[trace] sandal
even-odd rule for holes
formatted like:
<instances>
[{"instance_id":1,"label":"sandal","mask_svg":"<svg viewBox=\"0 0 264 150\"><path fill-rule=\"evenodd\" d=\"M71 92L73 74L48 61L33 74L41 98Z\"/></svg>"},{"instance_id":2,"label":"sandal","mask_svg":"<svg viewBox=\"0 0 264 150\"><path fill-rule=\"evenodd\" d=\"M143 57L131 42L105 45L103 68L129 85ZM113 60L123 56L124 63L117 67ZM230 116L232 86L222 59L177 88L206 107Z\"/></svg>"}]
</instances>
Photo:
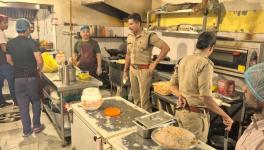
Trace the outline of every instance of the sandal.
<instances>
[{"instance_id":1,"label":"sandal","mask_svg":"<svg viewBox=\"0 0 264 150\"><path fill-rule=\"evenodd\" d=\"M39 133L43 131L45 129L45 125L41 124L40 127L38 127L33 129L34 133Z\"/></svg>"},{"instance_id":2,"label":"sandal","mask_svg":"<svg viewBox=\"0 0 264 150\"><path fill-rule=\"evenodd\" d=\"M33 132L33 130L30 131L30 132L23 135L22 137L26 137L30 136Z\"/></svg>"}]
</instances>

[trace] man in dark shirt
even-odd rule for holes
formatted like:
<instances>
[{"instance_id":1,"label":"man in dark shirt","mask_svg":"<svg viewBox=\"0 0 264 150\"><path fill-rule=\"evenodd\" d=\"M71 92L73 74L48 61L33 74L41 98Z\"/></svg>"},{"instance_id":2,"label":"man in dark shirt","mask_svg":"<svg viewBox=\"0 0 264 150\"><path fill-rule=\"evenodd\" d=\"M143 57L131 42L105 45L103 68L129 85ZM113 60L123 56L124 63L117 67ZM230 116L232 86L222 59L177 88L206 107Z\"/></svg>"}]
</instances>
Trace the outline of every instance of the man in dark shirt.
<instances>
[{"instance_id":1,"label":"man in dark shirt","mask_svg":"<svg viewBox=\"0 0 264 150\"><path fill-rule=\"evenodd\" d=\"M76 42L74 48L75 59L77 60L77 65L81 70L85 71L89 71L90 74L95 77L99 77L100 76L102 72L101 63L101 54L98 42L90 38L90 30L88 26L87 25L83 25L80 30L81 40Z\"/></svg>"},{"instance_id":2,"label":"man in dark shirt","mask_svg":"<svg viewBox=\"0 0 264 150\"><path fill-rule=\"evenodd\" d=\"M14 106L17 106L16 98L14 88L14 71L13 67L9 65L6 61L5 52L6 54L6 47L7 39L3 31L7 29L8 27L8 17L0 14L0 108L9 105L11 105L11 103L9 103L5 102L2 92L2 89L4 85L4 80L6 79L8 82L9 89L12 100L13 98Z\"/></svg>"},{"instance_id":3,"label":"man in dark shirt","mask_svg":"<svg viewBox=\"0 0 264 150\"><path fill-rule=\"evenodd\" d=\"M16 29L18 33L18 36L7 43L7 53L6 57L8 63L14 66L15 70L15 91L17 98L17 100L19 107L23 129L24 137L31 135L33 131L37 133L41 132L45 127L40 122L41 107L39 82L38 83L39 78L38 77L43 65L43 62L41 54L38 49L36 45L32 39L28 38L30 32L29 29L30 25L27 19L21 18L16 21ZM33 121L33 128L32 130L29 112L29 103L33 104L32 105L33 115L32 123Z\"/></svg>"}]
</instances>

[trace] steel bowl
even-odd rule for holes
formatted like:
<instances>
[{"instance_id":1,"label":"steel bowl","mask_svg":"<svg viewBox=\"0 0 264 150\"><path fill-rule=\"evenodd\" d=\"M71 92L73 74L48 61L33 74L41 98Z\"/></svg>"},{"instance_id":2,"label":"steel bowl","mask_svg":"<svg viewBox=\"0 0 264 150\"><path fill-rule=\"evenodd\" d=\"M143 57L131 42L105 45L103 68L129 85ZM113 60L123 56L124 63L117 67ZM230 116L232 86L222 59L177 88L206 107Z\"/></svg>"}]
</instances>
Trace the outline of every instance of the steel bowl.
<instances>
[{"instance_id":1,"label":"steel bowl","mask_svg":"<svg viewBox=\"0 0 264 150\"><path fill-rule=\"evenodd\" d=\"M195 148L198 143L198 141L195 135L189 131L185 129L177 127L178 128L182 130L185 130L189 135L189 137L193 138L193 144L188 147L184 147L184 148L179 146L171 147L166 146L162 144L155 138L155 134L162 129L164 128L158 128L152 132L151 137L152 140L157 144L163 148L167 150L189 150ZM182 139L183 141L185 140L183 139ZM188 140L190 139L185 139Z\"/></svg>"}]
</instances>

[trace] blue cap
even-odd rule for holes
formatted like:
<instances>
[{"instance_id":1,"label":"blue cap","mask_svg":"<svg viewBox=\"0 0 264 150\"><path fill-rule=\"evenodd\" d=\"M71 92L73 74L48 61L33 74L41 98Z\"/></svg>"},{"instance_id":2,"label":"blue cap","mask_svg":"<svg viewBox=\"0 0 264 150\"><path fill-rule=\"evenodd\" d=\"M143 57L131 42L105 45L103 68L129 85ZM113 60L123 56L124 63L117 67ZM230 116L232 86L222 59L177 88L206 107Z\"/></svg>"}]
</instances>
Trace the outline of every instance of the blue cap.
<instances>
[{"instance_id":1,"label":"blue cap","mask_svg":"<svg viewBox=\"0 0 264 150\"><path fill-rule=\"evenodd\" d=\"M244 75L245 81L247 85L248 88L258 101L264 102L264 74L263 76L264 68L264 63L260 63L251 67L246 71Z\"/></svg>"},{"instance_id":2,"label":"blue cap","mask_svg":"<svg viewBox=\"0 0 264 150\"><path fill-rule=\"evenodd\" d=\"M80 31L88 30L89 32L90 29L88 25L83 25L82 27L81 25Z\"/></svg>"},{"instance_id":3,"label":"blue cap","mask_svg":"<svg viewBox=\"0 0 264 150\"><path fill-rule=\"evenodd\" d=\"M30 28L30 24L28 20L24 18L21 18L17 20L16 23L16 31L19 32L24 32L28 29Z\"/></svg>"}]
</instances>

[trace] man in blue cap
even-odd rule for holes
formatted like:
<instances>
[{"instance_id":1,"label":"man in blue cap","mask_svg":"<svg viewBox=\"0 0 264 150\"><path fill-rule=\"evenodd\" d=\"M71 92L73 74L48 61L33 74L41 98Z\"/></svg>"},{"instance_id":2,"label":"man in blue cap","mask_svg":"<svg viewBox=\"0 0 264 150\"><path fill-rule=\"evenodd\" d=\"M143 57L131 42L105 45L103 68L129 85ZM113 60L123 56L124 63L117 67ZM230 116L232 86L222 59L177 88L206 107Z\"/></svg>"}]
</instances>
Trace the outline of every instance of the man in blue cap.
<instances>
[{"instance_id":1,"label":"man in blue cap","mask_svg":"<svg viewBox=\"0 0 264 150\"><path fill-rule=\"evenodd\" d=\"M7 63L5 55L6 51L6 47L7 39L3 31L7 29L8 29L8 17L0 14L0 108L9 105L13 104L5 102L2 92L2 89L4 85L4 80L6 79L8 83L10 93L12 100L13 98L14 106L17 106L16 98L14 88L14 68Z\"/></svg>"},{"instance_id":2,"label":"man in blue cap","mask_svg":"<svg viewBox=\"0 0 264 150\"><path fill-rule=\"evenodd\" d=\"M77 62L77 66L82 70L85 71L89 71L90 74L95 77L99 77L102 73L101 62L101 55L100 48L97 41L94 40L90 38L90 30L89 26L85 25L80 28L80 32L81 40L77 41L75 44L74 48L75 58Z\"/></svg>"},{"instance_id":3,"label":"man in blue cap","mask_svg":"<svg viewBox=\"0 0 264 150\"><path fill-rule=\"evenodd\" d=\"M41 71L43 64L43 62L41 54L33 40L28 37L30 33L30 24L27 19L21 18L16 21L16 29L18 36L11 40L7 42L7 52L6 57L8 63L14 66L15 70L15 91L20 112L23 129L24 137L30 136L34 130L35 134L41 132L45 128L43 124L40 123L41 106L40 97L39 91L41 90L39 86L39 74ZM31 126L31 121L29 113L29 106L30 102L32 104L33 118L32 120L33 124L33 129Z\"/></svg>"},{"instance_id":4,"label":"man in blue cap","mask_svg":"<svg viewBox=\"0 0 264 150\"><path fill-rule=\"evenodd\" d=\"M244 88L245 96L245 100L246 104L254 110L254 114L251 118L252 122L244 132L242 136L239 139L236 145L236 150L263 150L264 148L264 78L263 74L264 70L264 63L260 63L249 68L245 73L245 81L246 85Z\"/></svg>"}]
</instances>

